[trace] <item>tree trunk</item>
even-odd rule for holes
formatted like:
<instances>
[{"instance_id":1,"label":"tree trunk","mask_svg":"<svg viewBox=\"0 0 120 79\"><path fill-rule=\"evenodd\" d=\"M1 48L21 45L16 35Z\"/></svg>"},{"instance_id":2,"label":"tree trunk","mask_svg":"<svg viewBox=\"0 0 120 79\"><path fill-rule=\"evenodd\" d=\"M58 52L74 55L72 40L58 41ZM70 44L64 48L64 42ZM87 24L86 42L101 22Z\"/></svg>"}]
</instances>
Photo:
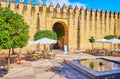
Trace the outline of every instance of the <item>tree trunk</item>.
<instances>
[{"instance_id":1,"label":"tree trunk","mask_svg":"<svg viewBox=\"0 0 120 79\"><path fill-rule=\"evenodd\" d=\"M6 68L10 69L10 56L11 48L9 49L8 60L8 67Z\"/></svg>"},{"instance_id":2,"label":"tree trunk","mask_svg":"<svg viewBox=\"0 0 120 79\"><path fill-rule=\"evenodd\" d=\"M93 49L93 42L92 44L92 51Z\"/></svg>"},{"instance_id":3,"label":"tree trunk","mask_svg":"<svg viewBox=\"0 0 120 79\"><path fill-rule=\"evenodd\" d=\"M14 49L15 48L11 48L12 50L12 55L14 55L15 54Z\"/></svg>"}]
</instances>

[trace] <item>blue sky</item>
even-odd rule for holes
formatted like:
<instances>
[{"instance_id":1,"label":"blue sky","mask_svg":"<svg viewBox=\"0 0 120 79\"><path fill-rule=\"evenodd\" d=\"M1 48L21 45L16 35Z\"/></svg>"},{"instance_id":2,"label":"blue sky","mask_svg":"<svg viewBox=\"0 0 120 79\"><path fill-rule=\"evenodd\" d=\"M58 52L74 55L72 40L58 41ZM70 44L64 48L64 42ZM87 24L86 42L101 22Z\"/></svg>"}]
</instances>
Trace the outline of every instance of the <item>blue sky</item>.
<instances>
[{"instance_id":1,"label":"blue sky","mask_svg":"<svg viewBox=\"0 0 120 79\"><path fill-rule=\"evenodd\" d=\"M78 5L79 7L79 9L82 5L85 9L87 6L90 10L92 8L97 9L97 8L101 10L102 8L105 12L106 8L108 11L112 10L110 11L115 11L120 12L120 0L40 0L38 1L40 6L43 2L46 2L47 3L47 7L50 3L51 1L54 5L55 6L59 1L59 4L62 6L65 2L66 6L69 6L71 3L74 9L75 5ZM36 1L37 0L29 0L33 3L31 4L34 5ZM19 0L15 0L16 3L20 1ZM28 0L24 0L25 5L27 1Z\"/></svg>"},{"instance_id":2,"label":"blue sky","mask_svg":"<svg viewBox=\"0 0 120 79\"><path fill-rule=\"evenodd\" d=\"M120 0L79 0L80 3L84 4L88 7L90 8L94 8L97 9L97 8L101 10L101 9L106 10L107 8L109 12L110 10L119 12L120 10ZM78 1L76 0L70 0L68 1L73 2Z\"/></svg>"}]
</instances>

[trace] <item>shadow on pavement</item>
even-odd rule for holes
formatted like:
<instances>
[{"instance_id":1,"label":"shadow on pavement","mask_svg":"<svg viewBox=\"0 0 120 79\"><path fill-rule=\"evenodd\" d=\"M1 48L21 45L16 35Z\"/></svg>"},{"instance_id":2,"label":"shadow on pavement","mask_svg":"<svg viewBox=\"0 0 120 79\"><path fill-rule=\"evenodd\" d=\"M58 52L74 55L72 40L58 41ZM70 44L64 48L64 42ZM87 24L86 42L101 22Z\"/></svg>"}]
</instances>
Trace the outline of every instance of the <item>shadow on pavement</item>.
<instances>
[{"instance_id":1,"label":"shadow on pavement","mask_svg":"<svg viewBox=\"0 0 120 79\"><path fill-rule=\"evenodd\" d=\"M70 66L68 66L68 65L64 63L60 63L60 66L57 66L51 67L51 71L55 72L55 73L65 77L67 79L90 79L90 78L80 72L79 72ZM52 75L51 78L48 79L52 79Z\"/></svg>"},{"instance_id":2,"label":"shadow on pavement","mask_svg":"<svg viewBox=\"0 0 120 79\"><path fill-rule=\"evenodd\" d=\"M8 73L8 69L6 68L0 68L0 77L2 77L6 74Z\"/></svg>"}]
</instances>

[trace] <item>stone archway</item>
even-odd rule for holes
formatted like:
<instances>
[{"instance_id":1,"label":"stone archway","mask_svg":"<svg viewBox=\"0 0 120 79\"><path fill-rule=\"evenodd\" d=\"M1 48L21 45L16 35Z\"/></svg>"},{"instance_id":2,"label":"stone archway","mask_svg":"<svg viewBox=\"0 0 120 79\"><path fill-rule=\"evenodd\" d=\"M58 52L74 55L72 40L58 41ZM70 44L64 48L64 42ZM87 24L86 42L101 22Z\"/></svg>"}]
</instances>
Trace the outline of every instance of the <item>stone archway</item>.
<instances>
[{"instance_id":1,"label":"stone archway","mask_svg":"<svg viewBox=\"0 0 120 79\"><path fill-rule=\"evenodd\" d=\"M63 49L64 45L68 45L68 33L67 29L68 31L66 24L63 22L58 22L54 23L53 27L53 31L57 33L58 36L61 36L59 37L58 38L58 43L56 45L60 48L58 49ZM60 35L58 35L58 34L59 34Z\"/></svg>"}]
</instances>

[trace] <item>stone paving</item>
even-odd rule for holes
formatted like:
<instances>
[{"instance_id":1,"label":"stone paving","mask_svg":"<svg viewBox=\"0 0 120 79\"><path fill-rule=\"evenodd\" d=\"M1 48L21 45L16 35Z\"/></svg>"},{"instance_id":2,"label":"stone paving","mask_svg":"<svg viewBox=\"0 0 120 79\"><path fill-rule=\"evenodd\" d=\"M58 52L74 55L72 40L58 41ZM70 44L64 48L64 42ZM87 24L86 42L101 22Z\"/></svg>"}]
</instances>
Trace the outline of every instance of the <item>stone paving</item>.
<instances>
[{"instance_id":1,"label":"stone paving","mask_svg":"<svg viewBox=\"0 0 120 79\"><path fill-rule=\"evenodd\" d=\"M64 51L56 51L58 50L55 51L56 55L55 60L54 58L48 59L42 59L34 61L27 61L23 64L17 65L19 64L15 64L11 65L14 67L10 69L8 73L9 74L7 74L2 77L0 77L0 79L89 79L89 78L80 72L76 71L76 70L69 66L64 63L63 62L64 59L68 59L72 60L70 59L86 58L92 58L90 57L94 58L96 56L94 56L80 52L77 52L73 51L68 53L67 55L62 52ZM119 57L108 57L106 58L114 59L119 60Z\"/></svg>"}]
</instances>

